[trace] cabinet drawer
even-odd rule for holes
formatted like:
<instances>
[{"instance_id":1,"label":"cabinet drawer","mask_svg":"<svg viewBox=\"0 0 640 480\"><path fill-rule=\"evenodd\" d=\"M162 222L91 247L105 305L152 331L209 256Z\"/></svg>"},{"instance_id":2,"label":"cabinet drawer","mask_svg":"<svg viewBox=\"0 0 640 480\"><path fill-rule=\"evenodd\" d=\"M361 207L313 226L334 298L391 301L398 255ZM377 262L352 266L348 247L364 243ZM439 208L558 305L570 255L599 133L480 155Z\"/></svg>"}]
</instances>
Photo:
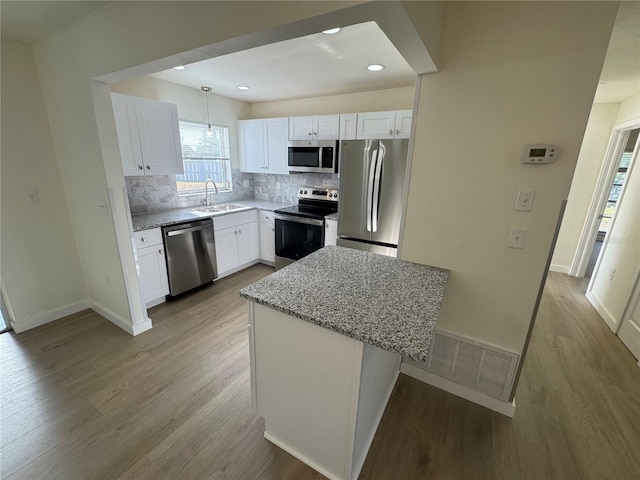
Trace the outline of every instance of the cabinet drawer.
<instances>
[{"instance_id":1,"label":"cabinet drawer","mask_svg":"<svg viewBox=\"0 0 640 480\"><path fill-rule=\"evenodd\" d=\"M265 224L274 225L274 217L275 213L271 211L261 210L260 213L260 220L261 224Z\"/></svg>"},{"instance_id":2,"label":"cabinet drawer","mask_svg":"<svg viewBox=\"0 0 640 480\"><path fill-rule=\"evenodd\" d=\"M163 243L161 230L159 227L154 229L144 230L136 232L134 234L136 249L138 249L151 246L160 245Z\"/></svg>"},{"instance_id":3,"label":"cabinet drawer","mask_svg":"<svg viewBox=\"0 0 640 480\"><path fill-rule=\"evenodd\" d=\"M214 226L214 230L219 230L234 227L245 223L256 222L257 220L257 210L251 210L235 213L213 218Z\"/></svg>"}]
</instances>

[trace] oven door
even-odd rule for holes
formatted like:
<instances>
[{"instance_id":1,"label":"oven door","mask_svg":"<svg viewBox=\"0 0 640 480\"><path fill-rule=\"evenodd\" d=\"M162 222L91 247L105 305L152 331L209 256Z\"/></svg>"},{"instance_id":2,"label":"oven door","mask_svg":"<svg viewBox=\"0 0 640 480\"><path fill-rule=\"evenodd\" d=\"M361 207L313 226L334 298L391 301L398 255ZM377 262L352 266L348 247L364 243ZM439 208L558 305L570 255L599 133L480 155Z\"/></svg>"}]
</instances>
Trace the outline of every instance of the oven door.
<instances>
[{"instance_id":1,"label":"oven door","mask_svg":"<svg viewBox=\"0 0 640 480\"><path fill-rule=\"evenodd\" d=\"M324 246L324 220L297 217L280 214L275 214L275 242L276 270L279 264L283 266L306 256Z\"/></svg>"}]
</instances>

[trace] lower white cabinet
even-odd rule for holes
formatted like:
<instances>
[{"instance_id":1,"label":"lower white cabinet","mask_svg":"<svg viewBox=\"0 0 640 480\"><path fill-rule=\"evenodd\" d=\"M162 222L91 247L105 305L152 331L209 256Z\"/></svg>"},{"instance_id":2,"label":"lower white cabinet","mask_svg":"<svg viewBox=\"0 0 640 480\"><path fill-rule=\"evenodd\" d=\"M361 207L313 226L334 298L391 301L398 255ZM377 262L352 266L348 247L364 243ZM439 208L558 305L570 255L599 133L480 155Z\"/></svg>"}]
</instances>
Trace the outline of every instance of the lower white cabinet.
<instances>
[{"instance_id":1,"label":"lower white cabinet","mask_svg":"<svg viewBox=\"0 0 640 480\"><path fill-rule=\"evenodd\" d=\"M325 220L325 235L324 246L331 245L335 246L337 241L337 220Z\"/></svg>"},{"instance_id":2,"label":"lower white cabinet","mask_svg":"<svg viewBox=\"0 0 640 480\"><path fill-rule=\"evenodd\" d=\"M135 232L134 236L136 245L138 261L140 285L142 296L146 305L161 303L169 292L168 278L162 237L160 228Z\"/></svg>"},{"instance_id":3,"label":"lower white cabinet","mask_svg":"<svg viewBox=\"0 0 640 480\"><path fill-rule=\"evenodd\" d=\"M251 210L214 218L214 231L216 247L216 259L219 278L236 272L252 263L257 263L260 248L258 231L257 210Z\"/></svg>"},{"instance_id":4,"label":"lower white cabinet","mask_svg":"<svg viewBox=\"0 0 640 480\"><path fill-rule=\"evenodd\" d=\"M260 229L261 249L260 260L265 263L272 265L275 263L275 224L274 213L269 211L260 211Z\"/></svg>"}]
</instances>

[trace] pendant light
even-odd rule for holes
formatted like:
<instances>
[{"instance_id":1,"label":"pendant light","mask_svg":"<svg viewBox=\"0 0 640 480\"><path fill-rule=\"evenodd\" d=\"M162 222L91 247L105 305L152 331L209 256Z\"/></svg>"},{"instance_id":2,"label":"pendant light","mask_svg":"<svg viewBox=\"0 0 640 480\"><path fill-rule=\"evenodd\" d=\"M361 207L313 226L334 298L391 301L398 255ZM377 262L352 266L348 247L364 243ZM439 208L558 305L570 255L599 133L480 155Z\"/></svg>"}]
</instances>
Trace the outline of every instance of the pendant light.
<instances>
[{"instance_id":1,"label":"pendant light","mask_svg":"<svg viewBox=\"0 0 640 480\"><path fill-rule=\"evenodd\" d=\"M211 87L203 86L201 86L201 90L206 93L205 94L205 101L207 109L207 119L208 127L206 131L206 135L209 137L213 137L213 132L210 120L209 111L208 93L212 91Z\"/></svg>"}]
</instances>

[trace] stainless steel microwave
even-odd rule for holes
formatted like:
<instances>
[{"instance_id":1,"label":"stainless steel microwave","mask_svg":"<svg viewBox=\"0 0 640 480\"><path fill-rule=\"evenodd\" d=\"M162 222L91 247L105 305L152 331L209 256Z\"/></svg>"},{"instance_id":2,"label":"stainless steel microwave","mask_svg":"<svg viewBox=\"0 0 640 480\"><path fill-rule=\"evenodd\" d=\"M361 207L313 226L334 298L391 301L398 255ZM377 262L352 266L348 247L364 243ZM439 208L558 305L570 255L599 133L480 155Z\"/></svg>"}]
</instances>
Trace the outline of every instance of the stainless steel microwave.
<instances>
[{"instance_id":1,"label":"stainless steel microwave","mask_svg":"<svg viewBox=\"0 0 640 480\"><path fill-rule=\"evenodd\" d=\"M338 145L338 141L290 141L288 144L288 166L289 172L333 173L337 173Z\"/></svg>"}]
</instances>

